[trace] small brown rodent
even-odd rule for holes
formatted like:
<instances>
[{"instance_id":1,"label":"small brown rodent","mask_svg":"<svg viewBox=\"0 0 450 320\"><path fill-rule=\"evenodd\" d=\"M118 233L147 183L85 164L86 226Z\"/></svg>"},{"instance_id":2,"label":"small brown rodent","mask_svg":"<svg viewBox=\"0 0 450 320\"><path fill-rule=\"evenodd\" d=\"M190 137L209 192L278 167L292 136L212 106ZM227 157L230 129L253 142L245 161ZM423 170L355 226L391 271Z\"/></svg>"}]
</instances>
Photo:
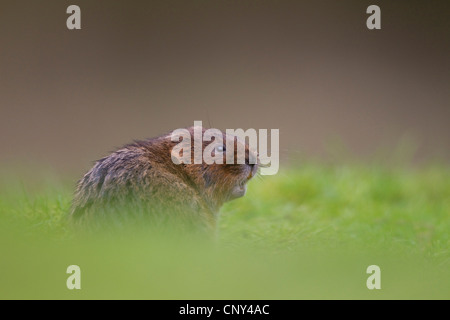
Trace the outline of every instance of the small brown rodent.
<instances>
[{"instance_id":1,"label":"small brown rodent","mask_svg":"<svg viewBox=\"0 0 450 320\"><path fill-rule=\"evenodd\" d=\"M172 161L171 151L178 142L171 141L171 132L161 136L128 144L107 156L97 161L78 183L69 218L76 224L90 227L94 225L101 226L102 224L119 225L131 222L140 224L144 221L150 221L154 224L170 221L182 225L205 228L211 230L215 229L220 207L227 201L243 196L246 190L246 184L257 172L259 164L250 164L249 158L256 155L245 143L233 136L222 134L225 148L225 141L232 139L235 147L235 159L237 159L238 143L245 144L245 164L226 164L225 152L223 152L223 164L206 164L203 160L202 164L177 164ZM194 127L186 128L194 140ZM202 151L212 142L202 141ZM192 142L191 157L194 157L194 142ZM206 129L201 128L202 136Z\"/></svg>"}]
</instances>

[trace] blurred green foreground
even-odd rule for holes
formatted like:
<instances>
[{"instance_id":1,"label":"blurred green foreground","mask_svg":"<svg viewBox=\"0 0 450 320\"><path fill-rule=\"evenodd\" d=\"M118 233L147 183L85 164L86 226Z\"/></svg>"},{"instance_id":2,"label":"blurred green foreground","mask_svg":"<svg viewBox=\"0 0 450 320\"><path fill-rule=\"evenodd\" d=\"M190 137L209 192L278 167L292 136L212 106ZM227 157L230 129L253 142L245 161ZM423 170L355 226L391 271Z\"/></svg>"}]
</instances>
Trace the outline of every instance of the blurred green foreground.
<instances>
[{"instance_id":1,"label":"blurred green foreground","mask_svg":"<svg viewBox=\"0 0 450 320\"><path fill-rule=\"evenodd\" d=\"M47 177L33 181L15 178L14 172L2 174L0 185L0 299L450 299L450 253L449 249L450 211L450 167L442 165L431 165L415 168L368 165L345 165L305 164L300 167L282 171L278 175L251 180L246 197L228 203L223 209L217 240L196 237L182 238L168 230L91 235L74 233L63 218L69 207L75 182ZM81 290L69 290L66 285L68 265L78 265L81 270ZM381 270L381 289L368 290L366 268L377 264Z\"/></svg>"}]
</instances>

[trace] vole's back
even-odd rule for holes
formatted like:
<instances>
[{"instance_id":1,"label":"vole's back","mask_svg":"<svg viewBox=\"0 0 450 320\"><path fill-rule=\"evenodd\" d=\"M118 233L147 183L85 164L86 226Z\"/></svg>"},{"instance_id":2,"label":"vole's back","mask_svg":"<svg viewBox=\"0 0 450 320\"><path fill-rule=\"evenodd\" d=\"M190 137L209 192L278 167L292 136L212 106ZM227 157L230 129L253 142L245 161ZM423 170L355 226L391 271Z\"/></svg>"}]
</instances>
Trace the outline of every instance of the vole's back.
<instances>
[{"instance_id":1,"label":"vole's back","mask_svg":"<svg viewBox=\"0 0 450 320\"><path fill-rule=\"evenodd\" d=\"M154 148L152 141L129 145L97 161L93 168L85 174L78 184L74 198L71 213L72 220L80 225L87 221L91 227L94 219L102 225L106 222L117 224L124 222L128 223L132 220L138 223L143 223L142 218L152 219L152 223L170 220L185 224L212 221L194 187L175 171L171 170L166 154L161 154L160 146Z\"/></svg>"}]
</instances>

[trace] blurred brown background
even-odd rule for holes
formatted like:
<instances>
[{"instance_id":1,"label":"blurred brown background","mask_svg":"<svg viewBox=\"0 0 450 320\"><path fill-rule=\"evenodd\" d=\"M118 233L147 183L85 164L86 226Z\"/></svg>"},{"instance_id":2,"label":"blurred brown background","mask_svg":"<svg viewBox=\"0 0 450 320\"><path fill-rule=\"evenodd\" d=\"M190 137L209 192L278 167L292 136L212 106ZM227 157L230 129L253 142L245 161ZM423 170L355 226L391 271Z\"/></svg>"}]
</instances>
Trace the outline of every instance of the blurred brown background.
<instances>
[{"instance_id":1,"label":"blurred brown background","mask_svg":"<svg viewBox=\"0 0 450 320\"><path fill-rule=\"evenodd\" d=\"M448 1L311 1L231 1L195 0L173 1L89 1L85 0L27 1L1 0L0 8L0 163L16 164L41 163L62 170L73 170L80 174L97 159L116 147L135 139L155 136L171 129L192 125L194 120L202 120L205 125L221 128L280 128L280 146L283 158L292 153L326 156L329 143L339 139L355 155L368 157L381 148L395 145L407 136L418 145L417 157L426 158L431 155L449 156L450 136L449 72L450 6ZM71 4L80 5L82 30L66 29L66 8ZM381 7L381 30L368 30L366 9L372 3Z\"/></svg>"}]
</instances>

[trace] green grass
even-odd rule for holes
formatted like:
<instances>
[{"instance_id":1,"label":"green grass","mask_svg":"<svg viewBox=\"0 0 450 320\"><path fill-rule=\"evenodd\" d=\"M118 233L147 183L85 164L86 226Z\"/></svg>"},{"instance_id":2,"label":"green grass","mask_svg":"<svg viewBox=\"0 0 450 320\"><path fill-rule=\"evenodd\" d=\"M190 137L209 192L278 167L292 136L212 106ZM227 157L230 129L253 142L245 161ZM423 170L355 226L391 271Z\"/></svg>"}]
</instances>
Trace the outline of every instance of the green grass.
<instances>
[{"instance_id":1,"label":"green grass","mask_svg":"<svg viewBox=\"0 0 450 320\"><path fill-rule=\"evenodd\" d=\"M285 170L276 175L253 180L245 197L226 204L222 211L217 241L194 239L180 243L169 234L165 236L139 233L113 236L81 236L73 233L63 218L70 204L73 183L55 179L46 182L38 179L32 186L30 180L14 179L13 171L0 182L0 298L115 299L123 298L150 299L450 299L450 253L449 249L450 211L450 167L443 165L425 165L420 167L384 166L372 164L331 165L316 163L306 163L298 167ZM72 264L80 265L82 272L82 290L66 289L66 267ZM366 286L366 268L373 263L381 267L381 290L368 290Z\"/></svg>"}]
</instances>

